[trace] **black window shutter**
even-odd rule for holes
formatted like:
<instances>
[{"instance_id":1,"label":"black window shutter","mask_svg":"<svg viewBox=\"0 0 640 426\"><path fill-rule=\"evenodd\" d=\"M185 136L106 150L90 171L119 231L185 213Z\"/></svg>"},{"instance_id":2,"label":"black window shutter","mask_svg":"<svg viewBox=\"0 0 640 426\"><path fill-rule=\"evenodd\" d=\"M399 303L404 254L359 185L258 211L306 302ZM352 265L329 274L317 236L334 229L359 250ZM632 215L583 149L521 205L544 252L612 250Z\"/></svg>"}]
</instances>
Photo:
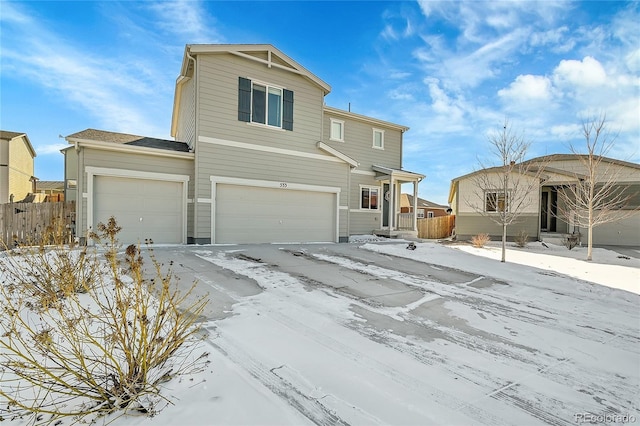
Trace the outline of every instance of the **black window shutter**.
<instances>
[{"instance_id":1,"label":"black window shutter","mask_svg":"<svg viewBox=\"0 0 640 426\"><path fill-rule=\"evenodd\" d=\"M238 120L246 122L250 122L251 118L251 80L239 76L238 103Z\"/></svg>"},{"instance_id":2,"label":"black window shutter","mask_svg":"<svg viewBox=\"0 0 640 426\"><path fill-rule=\"evenodd\" d=\"M293 104L294 100L292 91L284 89L283 92L283 129L293 131Z\"/></svg>"}]
</instances>

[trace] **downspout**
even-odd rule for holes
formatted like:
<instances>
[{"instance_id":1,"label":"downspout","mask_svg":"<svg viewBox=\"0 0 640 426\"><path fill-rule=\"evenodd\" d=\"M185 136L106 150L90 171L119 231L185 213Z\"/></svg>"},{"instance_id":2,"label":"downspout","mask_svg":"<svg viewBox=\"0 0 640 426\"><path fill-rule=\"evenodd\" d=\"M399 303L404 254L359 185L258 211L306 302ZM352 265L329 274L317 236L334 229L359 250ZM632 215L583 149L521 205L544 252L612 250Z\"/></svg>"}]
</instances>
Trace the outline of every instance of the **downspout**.
<instances>
[{"instance_id":1,"label":"downspout","mask_svg":"<svg viewBox=\"0 0 640 426\"><path fill-rule=\"evenodd\" d=\"M199 126L198 105L199 93L197 73L197 65L195 57L191 56L188 47L185 52L187 59L193 62L194 98L194 131L193 152L195 153L194 160L194 174L193 185L192 208L193 225L192 234L192 242L197 245L198 235L198 190L200 181L199 180L199 165L197 152L197 148L199 136ZM189 233L187 229L187 242L189 241L188 236ZM212 204L215 200L211 200Z\"/></svg>"}]
</instances>

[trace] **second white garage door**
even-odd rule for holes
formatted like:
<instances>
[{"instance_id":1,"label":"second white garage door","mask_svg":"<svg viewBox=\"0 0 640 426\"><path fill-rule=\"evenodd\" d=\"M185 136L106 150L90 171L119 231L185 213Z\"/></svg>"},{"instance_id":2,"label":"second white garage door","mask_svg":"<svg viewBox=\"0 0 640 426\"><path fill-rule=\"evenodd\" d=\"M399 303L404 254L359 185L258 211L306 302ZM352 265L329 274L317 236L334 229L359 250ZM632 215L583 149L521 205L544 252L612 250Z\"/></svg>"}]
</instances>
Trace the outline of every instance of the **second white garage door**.
<instances>
[{"instance_id":1,"label":"second white garage door","mask_svg":"<svg viewBox=\"0 0 640 426\"><path fill-rule=\"evenodd\" d=\"M122 229L118 237L121 244L139 243L144 244L146 239L150 239L155 243L184 243L183 190L183 182L104 176L95 176L94 181L94 203L93 226L95 227L99 222L106 223L110 216L114 216L118 224Z\"/></svg>"},{"instance_id":2,"label":"second white garage door","mask_svg":"<svg viewBox=\"0 0 640 426\"><path fill-rule=\"evenodd\" d=\"M284 189L280 189L224 184L216 184L214 243L259 243L282 242L336 242L336 193Z\"/></svg>"}]
</instances>

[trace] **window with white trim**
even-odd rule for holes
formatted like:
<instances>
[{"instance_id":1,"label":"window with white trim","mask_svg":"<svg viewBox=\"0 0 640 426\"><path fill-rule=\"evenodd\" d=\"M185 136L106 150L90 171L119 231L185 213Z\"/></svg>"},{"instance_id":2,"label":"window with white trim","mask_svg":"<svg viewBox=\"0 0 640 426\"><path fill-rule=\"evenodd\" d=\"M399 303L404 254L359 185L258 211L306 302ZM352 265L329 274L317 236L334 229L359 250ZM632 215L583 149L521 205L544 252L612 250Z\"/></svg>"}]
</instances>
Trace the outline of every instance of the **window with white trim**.
<instances>
[{"instance_id":1,"label":"window with white trim","mask_svg":"<svg viewBox=\"0 0 640 426\"><path fill-rule=\"evenodd\" d=\"M485 194L485 212L503 212L508 211L508 194L506 194L502 191L486 191Z\"/></svg>"},{"instance_id":2,"label":"window with white trim","mask_svg":"<svg viewBox=\"0 0 640 426\"><path fill-rule=\"evenodd\" d=\"M373 148L382 149L384 149L384 131L382 130L377 129L373 129Z\"/></svg>"},{"instance_id":3,"label":"window with white trim","mask_svg":"<svg viewBox=\"0 0 640 426\"><path fill-rule=\"evenodd\" d=\"M377 210L379 205L379 195L380 187L360 187L360 208L370 210Z\"/></svg>"},{"instance_id":4,"label":"window with white trim","mask_svg":"<svg viewBox=\"0 0 640 426\"><path fill-rule=\"evenodd\" d=\"M425 217L424 210L425 209L417 209L416 214L416 218L417 218L421 219Z\"/></svg>"},{"instance_id":5,"label":"window with white trim","mask_svg":"<svg viewBox=\"0 0 640 426\"><path fill-rule=\"evenodd\" d=\"M433 218L434 216L434 212L432 211L428 211L427 214L427 218Z\"/></svg>"},{"instance_id":6,"label":"window with white trim","mask_svg":"<svg viewBox=\"0 0 640 426\"><path fill-rule=\"evenodd\" d=\"M344 142L344 121L331 118L330 121L330 140Z\"/></svg>"},{"instance_id":7,"label":"window with white trim","mask_svg":"<svg viewBox=\"0 0 640 426\"><path fill-rule=\"evenodd\" d=\"M279 87L260 82L255 82L247 78L239 77L238 106L238 119L241 121L255 123L287 130L293 130L293 92Z\"/></svg>"}]
</instances>

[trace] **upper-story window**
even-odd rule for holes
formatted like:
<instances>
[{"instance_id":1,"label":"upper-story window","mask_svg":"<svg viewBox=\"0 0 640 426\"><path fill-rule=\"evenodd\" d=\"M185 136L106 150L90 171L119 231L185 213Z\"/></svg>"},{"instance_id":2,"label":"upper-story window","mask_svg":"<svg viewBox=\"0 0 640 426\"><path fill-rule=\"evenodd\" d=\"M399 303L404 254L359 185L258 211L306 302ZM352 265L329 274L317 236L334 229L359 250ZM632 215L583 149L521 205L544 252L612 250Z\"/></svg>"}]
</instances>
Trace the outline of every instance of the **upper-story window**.
<instances>
[{"instance_id":1,"label":"upper-story window","mask_svg":"<svg viewBox=\"0 0 640 426\"><path fill-rule=\"evenodd\" d=\"M331 118L330 121L331 121L330 136L330 140L344 142L344 121Z\"/></svg>"},{"instance_id":2,"label":"upper-story window","mask_svg":"<svg viewBox=\"0 0 640 426\"><path fill-rule=\"evenodd\" d=\"M373 129L373 148L382 149L384 149L384 131L382 130L377 129Z\"/></svg>"},{"instance_id":3,"label":"upper-story window","mask_svg":"<svg viewBox=\"0 0 640 426\"><path fill-rule=\"evenodd\" d=\"M293 92L289 90L259 82L254 82L247 78L239 77L238 104L238 120L248 122L263 124L267 126L281 128L287 130L293 130Z\"/></svg>"}]
</instances>

